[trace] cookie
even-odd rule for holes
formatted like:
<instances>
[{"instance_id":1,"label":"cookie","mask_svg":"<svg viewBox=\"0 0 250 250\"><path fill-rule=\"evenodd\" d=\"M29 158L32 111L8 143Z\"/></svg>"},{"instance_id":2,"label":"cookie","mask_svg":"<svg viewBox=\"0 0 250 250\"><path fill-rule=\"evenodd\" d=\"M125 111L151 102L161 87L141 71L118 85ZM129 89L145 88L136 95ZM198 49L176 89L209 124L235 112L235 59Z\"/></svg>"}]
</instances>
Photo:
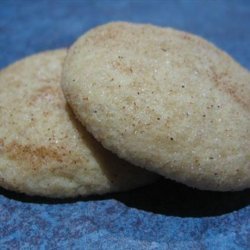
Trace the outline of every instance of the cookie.
<instances>
[{"instance_id":1,"label":"cookie","mask_svg":"<svg viewBox=\"0 0 250 250\"><path fill-rule=\"evenodd\" d=\"M250 187L250 74L228 55L200 37L169 28L162 28L150 25L144 25L119 22L104 25L91 30L78 39L70 49L66 58L62 82L63 91L74 112L91 133L108 149L134 164L153 171L166 177L199 189L220 191L241 190Z\"/></svg>"},{"instance_id":2,"label":"cookie","mask_svg":"<svg viewBox=\"0 0 250 250\"><path fill-rule=\"evenodd\" d=\"M60 198L80 196L127 190L152 182L156 179L156 176L142 169L130 165L103 148L79 123L66 103L60 84L62 66L67 50L56 50L38 54L24 59L13 64L0 72L0 186L26 194Z\"/></svg>"}]
</instances>

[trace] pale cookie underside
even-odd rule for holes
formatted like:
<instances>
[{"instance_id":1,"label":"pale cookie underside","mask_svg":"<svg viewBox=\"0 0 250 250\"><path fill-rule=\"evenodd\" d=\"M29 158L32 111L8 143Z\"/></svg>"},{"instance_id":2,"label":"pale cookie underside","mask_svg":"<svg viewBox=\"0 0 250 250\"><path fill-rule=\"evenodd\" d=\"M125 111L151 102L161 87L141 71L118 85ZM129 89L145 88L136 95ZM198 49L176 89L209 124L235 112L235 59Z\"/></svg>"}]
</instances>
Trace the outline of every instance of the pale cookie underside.
<instances>
[{"instance_id":1,"label":"pale cookie underside","mask_svg":"<svg viewBox=\"0 0 250 250\"><path fill-rule=\"evenodd\" d=\"M240 190L250 187L250 116L249 112L250 102L250 76L248 71L244 69L229 56L201 38L184 32L147 25L139 25L124 23L111 23L94 29L84 35L70 48L65 64L62 82L63 90L74 112L91 133L106 147L128 161L156 172L164 176L201 189L216 190Z\"/></svg>"},{"instance_id":2,"label":"pale cookie underside","mask_svg":"<svg viewBox=\"0 0 250 250\"><path fill-rule=\"evenodd\" d=\"M57 50L42 53L29 57L10 66L0 72L0 185L8 189L22 192L32 195L39 195L51 197L70 197L104 193L131 189L153 181L155 176L139 168L132 166L106 150L95 141L78 122L67 105L60 86L62 66L67 50Z\"/></svg>"}]
</instances>

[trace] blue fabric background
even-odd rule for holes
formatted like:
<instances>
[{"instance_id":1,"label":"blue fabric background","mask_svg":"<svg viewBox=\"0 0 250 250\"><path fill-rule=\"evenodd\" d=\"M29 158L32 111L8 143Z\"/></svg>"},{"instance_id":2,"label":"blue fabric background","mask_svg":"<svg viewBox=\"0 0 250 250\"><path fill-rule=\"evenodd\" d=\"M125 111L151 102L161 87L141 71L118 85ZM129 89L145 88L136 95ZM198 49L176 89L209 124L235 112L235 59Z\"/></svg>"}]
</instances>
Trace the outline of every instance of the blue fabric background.
<instances>
[{"instance_id":1,"label":"blue fabric background","mask_svg":"<svg viewBox=\"0 0 250 250\"><path fill-rule=\"evenodd\" d=\"M180 184L165 180L162 180L150 186L125 193L71 200L54 200L35 197L29 197L0 189L0 249L134 249L250 249L250 190L232 193L206 192L191 189ZM163 26L169 26L198 34L213 42L219 47L225 50L244 66L250 70L250 1L214 1L194 0L164 1L156 0L148 1L130 0L118 1L70 1L62 0L54 1L44 0L40 1L0 0L0 69L20 58L40 51L69 46L80 35L93 26L113 20L122 20L151 23Z\"/></svg>"}]
</instances>

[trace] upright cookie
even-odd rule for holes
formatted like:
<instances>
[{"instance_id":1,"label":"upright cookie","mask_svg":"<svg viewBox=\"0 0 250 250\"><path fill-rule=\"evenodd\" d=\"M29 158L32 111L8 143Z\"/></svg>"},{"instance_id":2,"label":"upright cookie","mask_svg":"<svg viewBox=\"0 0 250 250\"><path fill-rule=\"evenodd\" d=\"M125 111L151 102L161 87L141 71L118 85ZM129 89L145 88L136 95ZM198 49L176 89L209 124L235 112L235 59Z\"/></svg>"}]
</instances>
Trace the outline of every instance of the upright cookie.
<instances>
[{"instance_id":1,"label":"upright cookie","mask_svg":"<svg viewBox=\"0 0 250 250\"><path fill-rule=\"evenodd\" d=\"M67 105L60 86L62 66L67 50L56 50L35 55L20 61L8 67L0 72L0 185L8 189L23 192L27 194L61 198L82 195L100 194L131 189L151 182L155 179L155 175L133 166L120 159L105 149L89 135L86 131L78 122Z\"/></svg>"},{"instance_id":2,"label":"upright cookie","mask_svg":"<svg viewBox=\"0 0 250 250\"><path fill-rule=\"evenodd\" d=\"M78 39L69 51L64 68L62 84L65 95L74 111L81 121L94 136L106 147L128 161L156 172L166 177L200 189L225 191L230 190L240 190L250 187L250 74L237 63L232 58L203 39L193 35L168 28L162 28L150 25L140 25L125 23L111 23L93 29Z\"/></svg>"}]
</instances>

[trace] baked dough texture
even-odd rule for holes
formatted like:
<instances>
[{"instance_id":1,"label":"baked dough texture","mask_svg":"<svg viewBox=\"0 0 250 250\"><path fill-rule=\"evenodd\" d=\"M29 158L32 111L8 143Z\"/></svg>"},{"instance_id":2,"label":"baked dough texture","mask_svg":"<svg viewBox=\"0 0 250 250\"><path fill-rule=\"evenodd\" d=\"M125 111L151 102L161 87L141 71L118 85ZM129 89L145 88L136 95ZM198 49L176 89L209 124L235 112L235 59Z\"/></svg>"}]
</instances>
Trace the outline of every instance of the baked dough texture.
<instances>
[{"instance_id":1,"label":"baked dough texture","mask_svg":"<svg viewBox=\"0 0 250 250\"><path fill-rule=\"evenodd\" d=\"M128 190L152 182L156 179L156 176L142 169L130 165L103 148L79 123L66 103L60 84L62 66L67 50L56 50L38 54L16 62L0 72L0 185L7 189L23 192L27 194L61 198L66 197L84 196L94 194L101 194L109 192Z\"/></svg>"},{"instance_id":2,"label":"baked dough texture","mask_svg":"<svg viewBox=\"0 0 250 250\"><path fill-rule=\"evenodd\" d=\"M66 58L62 81L62 87L67 99L76 115L92 134L108 149L134 164L150 170L169 178L199 189L220 191L239 190L250 188L250 74L228 55L200 37L169 28L162 28L150 25L146 25L118 22L104 25L91 30L78 39L70 49Z\"/></svg>"}]
</instances>

